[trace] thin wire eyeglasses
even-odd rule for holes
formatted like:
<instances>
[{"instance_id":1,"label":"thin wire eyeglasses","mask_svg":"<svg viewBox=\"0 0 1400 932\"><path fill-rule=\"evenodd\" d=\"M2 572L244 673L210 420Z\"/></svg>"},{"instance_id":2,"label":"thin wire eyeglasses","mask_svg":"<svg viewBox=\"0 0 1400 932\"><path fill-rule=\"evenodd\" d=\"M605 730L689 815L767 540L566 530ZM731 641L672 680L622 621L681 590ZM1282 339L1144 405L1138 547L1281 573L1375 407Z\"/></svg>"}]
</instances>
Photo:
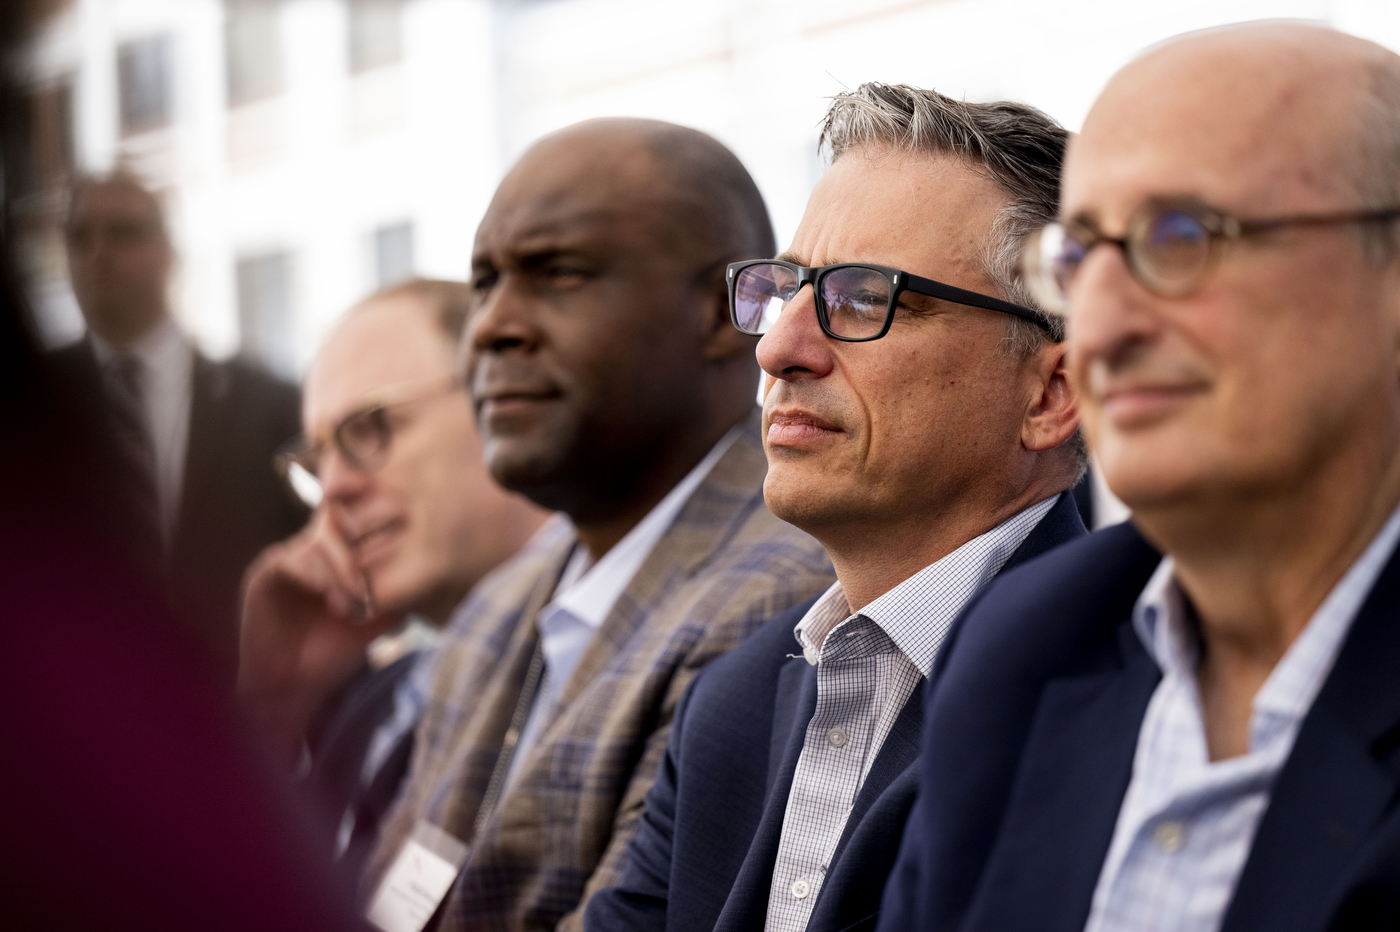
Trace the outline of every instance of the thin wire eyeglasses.
<instances>
[{"instance_id":1,"label":"thin wire eyeglasses","mask_svg":"<svg viewBox=\"0 0 1400 932\"><path fill-rule=\"evenodd\" d=\"M420 383L395 387L382 392L376 400L347 414L326 434L315 438L299 437L283 447L274 457L273 467L297 498L312 508L317 507L324 496L319 476L320 460L332 444L349 466L359 471L369 473L381 468L387 460L396 427L394 414L402 409L464 390L463 382L455 375L446 379L435 379L426 390Z\"/></svg>"},{"instance_id":2,"label":"thin wire eyeglasses","mask_svg":"<svg viewBox=\"0 0 1400 932\"><path fill-rule=\"evenodd\" d=\"M1030 236L1023 259L1025 280L1040 304L1052 313L1067 314L1075 277L1091 251L1102 243L1118 247L1133 278L1151 293L1168 298L1186 298L1200 287L1219 258L1224 243L1293 226L1319 226L1354 223L1378 223L1400 219L1400 207L1251 219L1239 218L1189 196L1150 200L1131 215L1125 237L1117 238L1104 235L1091 220L1076 219L1048 225Z\"/></svg>"}]
</instances>

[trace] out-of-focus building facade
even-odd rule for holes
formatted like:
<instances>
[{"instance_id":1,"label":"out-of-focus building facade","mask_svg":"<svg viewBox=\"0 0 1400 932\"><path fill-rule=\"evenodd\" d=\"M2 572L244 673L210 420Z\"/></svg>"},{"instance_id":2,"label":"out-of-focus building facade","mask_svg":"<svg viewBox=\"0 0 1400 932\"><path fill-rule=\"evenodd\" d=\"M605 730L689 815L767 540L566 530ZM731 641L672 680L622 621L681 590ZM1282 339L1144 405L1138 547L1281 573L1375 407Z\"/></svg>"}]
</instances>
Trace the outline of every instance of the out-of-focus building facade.
<instances>
[{"instance_id":1,"label":"out-of-focus building facade","mask_svg":"<svg viewBox=\"0 0 1400 932\"><path fill-rule=\"evenodd\" d=\"M465 278L474 229L502 172L533 138L592 115L634 115L669 119L711 132L733 148L753 172L770 205L781 246L789 239L822 167L815 148L826 97L866 80L915 83L972 99L1014 98L1030 101L1075 128L1105 79L1141 48L1177 32L1245 19L1280 17L1315 18L1400 49L1400 5L1390 0L1178 0L1137 4L1115 0L617 0L55 0L28 53L24 109L35 144L7 182L22 192L13 226L21 239L43 331L55 344L79 335L82 323L67 288L60 231L66 186L73 173L130 166L162 191L181 258L173 304L179 318L207 352L220 356L243 351L285 375L299 375L331 320L366 292L411 274Z\"/></svg>"}]
</instances>

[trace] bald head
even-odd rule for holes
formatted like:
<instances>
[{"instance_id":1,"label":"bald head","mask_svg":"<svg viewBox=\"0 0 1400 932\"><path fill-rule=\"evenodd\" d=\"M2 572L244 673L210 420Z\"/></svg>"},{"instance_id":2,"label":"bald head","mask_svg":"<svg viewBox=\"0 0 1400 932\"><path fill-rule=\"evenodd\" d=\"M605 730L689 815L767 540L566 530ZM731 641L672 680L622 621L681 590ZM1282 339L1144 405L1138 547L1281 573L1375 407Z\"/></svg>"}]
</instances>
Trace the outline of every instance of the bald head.
<instances>
[{"instance_id":1,"label":"bald head","mask_svg":"<svg viewBox=\"0 0 1400 932\"><path fill-rule=\"evenodd\" d=\"M616 207L640 213L650 225L658 247L688 259L707 264L724 255L738 258L771 256L776 249L768 212L754 181L734 154L712 137L700 131L660 121L634 118L605 118L581 122L548 135L531 147L506 177L497 193L496 202L518 195L520 184L539 184L542 172L550 179L549 197L557 209L563 201L585 201L600 212Z\"/></svg>"},{"instance_id":2,"label":"bald head","mask_svg":"<svg viewBox=\"0 0 1400 932\"><path fill-rule=\"evenodd\" d=\"M1400 263L1394 262L1393 222L1356 220L1355 214L1400 206L1400 58L1372 43L1313 25L1271 23L1234 26L1182 36L1149 50L1113 77L1069 147L1061 212L1076 227L1120 238L1135 224L1151 233L1137 245L1139 259L1172 268L1175 231L1162 201L1181 198L1240 221L1240 236L1213 235L1208 258L1180 291L1164 290L1114 248L1094 247L1077 267L1070 290L1069 351L1086 431L1113 490L1135 508L1138 522L1169 543L1168 520L1232 515L1236 527L1249 523L1238 511L1251 503L1296 501L1320 481L1317 501L1327 501L1332 489L1373 489L1366 468L1389 461L1400 444L1400 380L1394 348L1400 341ZM1262 222L1301 217L1323 222Z\"/></svg>"},{"instance_id":3,"label":"bald head","mask_svg":"<svg viewBox=\"0 0 1400 932\"><path fill-rule=\"evenodd\" d=\"M488 461L497 480L579 520L603 519L660 498L731 426L752 409L757 372L751 339L728 324L726 266L729 261L774 254L771 226L757 188L736 157L711 137L694 130L650 120L608 119L584 122L547 136L526 152L501 183L479 228L473 255L474 306L464 348Z\"/></svg>"},{"instance_id":4,"label":"bald head","mask_svg":"<svg viewBox=\"0 0 1400 932\"><path fill-rule=\"evenodd\" d=\"M1105 149L1117 149L1135 138L1166 145L1156 156L1161 163L1172 162L1179 186L1193 187L1209 201L1214 192L1229 193L1229 207L1253 215L1396 203L1400 181L1400 57L1373 43L1322 27L1285 23L1264 23L1225 27L1186 35L1152 48L1115 75L1087 117L1082 135L1070 145L1069 168ZM1118 186L1136 167L1116 159L1100 186ZM1189 165L1179 158L1183 146L1194 150ZM1278 200L1285 189L1295 201L1285 205ZM1140 145L1142 159L1153 155ZM1066 188L1067 202L1076 193Z\"/></svg>"}]
</instances>

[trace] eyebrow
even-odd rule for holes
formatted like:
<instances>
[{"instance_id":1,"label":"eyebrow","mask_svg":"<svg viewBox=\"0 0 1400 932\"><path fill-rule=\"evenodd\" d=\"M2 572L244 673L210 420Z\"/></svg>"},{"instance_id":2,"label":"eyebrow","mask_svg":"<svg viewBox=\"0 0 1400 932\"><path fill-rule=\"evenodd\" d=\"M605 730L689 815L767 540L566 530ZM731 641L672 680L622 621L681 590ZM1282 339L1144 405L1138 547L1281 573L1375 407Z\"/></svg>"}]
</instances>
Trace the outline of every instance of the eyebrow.
<instances>
[{"instance_id":1,"label":"eyebrow","mask_svg":"<svg viewBox=\"0 0 1400 932\"><path fill-rule=\"evenodd\" d=\"M806 267L804 260L791 251L785 251L774 258L779 261L790 262L799 266Z\"/></svg>"}]
</instances>

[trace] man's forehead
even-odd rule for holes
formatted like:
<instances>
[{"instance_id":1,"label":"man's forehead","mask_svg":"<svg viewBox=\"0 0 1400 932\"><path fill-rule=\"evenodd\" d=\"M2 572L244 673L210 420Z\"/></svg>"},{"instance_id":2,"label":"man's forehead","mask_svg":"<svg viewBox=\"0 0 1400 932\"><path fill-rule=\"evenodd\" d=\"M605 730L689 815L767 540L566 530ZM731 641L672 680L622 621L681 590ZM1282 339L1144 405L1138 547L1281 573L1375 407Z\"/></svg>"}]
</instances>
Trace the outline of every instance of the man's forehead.
<instances>
[{"instance_id":1,"label":"man's forehead","mask_svg":"<svg viewBox=\"0 0 1400 932\"><path fill-rule=\"evenodd\" d=\"M323 431L347 414L376 401L385 391L449 375L454 366L452 342L436 323L434 307L426 300L413 296L403 295L376 301L354 311L328 336L307 375L303 410L305 427L312 432Z\"/></svg>"},{"instance_id":2,"label":"man's forehead","mask_svg":"<svg viewBox=\"0 0 1400 932\"><path fill-rule=\"evenodd\" d=\"M955 156L859 151L840 158L819 181L786 258L814 266L854 260L889 265L934 278L961 265L980 266L979 251L985 243L991 224L1008 197L983 173Z\"/></svg>"},{"instance_id":3,"label":"man's forehead","mask_svg":"<svg viewBox=\"0 0 1400 932\"><path fill-rule=\"evenodd\" d=\"M1240 30L1179 40L1144 56L1115 75L1087 117L1081 135L1071 141L1065 167L1064 214L1097 213L1112 226L1124 221L1121 215L1146 198L1189 193L1229 210L1256 215L1347 207L1351 181L1343 161L1356 131L1358 73L1334 56L1296 52L1293 33Z\"/></svg>"}]
</instances>

